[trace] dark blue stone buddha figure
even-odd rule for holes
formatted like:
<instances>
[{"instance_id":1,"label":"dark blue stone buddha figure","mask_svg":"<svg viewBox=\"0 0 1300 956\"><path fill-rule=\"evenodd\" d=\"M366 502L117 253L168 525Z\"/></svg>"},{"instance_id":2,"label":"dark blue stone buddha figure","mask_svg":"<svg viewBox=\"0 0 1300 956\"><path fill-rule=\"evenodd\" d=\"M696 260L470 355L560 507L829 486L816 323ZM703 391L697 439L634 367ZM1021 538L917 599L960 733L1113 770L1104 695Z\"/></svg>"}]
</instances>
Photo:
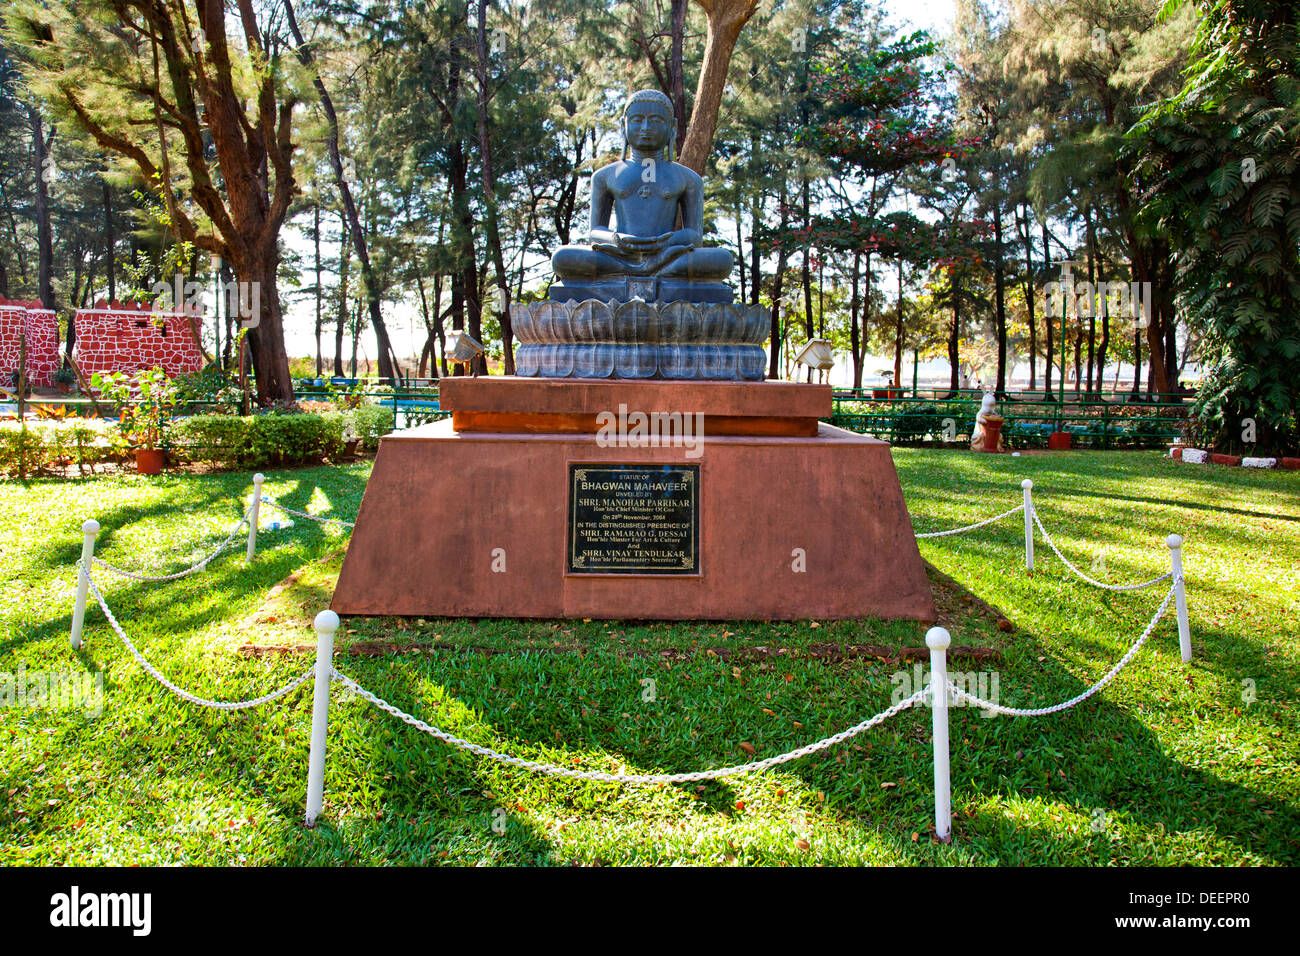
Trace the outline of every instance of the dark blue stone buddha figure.
<instances>
[{"instance_id":1,"label":"dark blue stone buddha figure","mask_svg":"<svg viewBox=\"0 0 1300 956\"><path fill-rule=\"evenodd\" d=\"M675 122L670 99L657 90L642 90L629 97L623 114L624 157L593 174L589 244L562 246L551 258L557 280L548 296L554 301L584 300L623 301L636 298L653 301L731 302L732 294L725 282L734 267L730 249L703 246L703 179L694 171L671 160L671 148Z\"/></svg>"},{"instance_id":2,"label":"dark blue stone buddha figure","mask_svg":"<svg viewBox=\"0 0 1300 956\"><path fill-rule=\"evenodd\" d=\"M548 301L512 303L511 318L517 343L516 360L518 375L554 378L603 378L756 381L763 379L770 312L762 306L736 305L728 282L734 258L727 248L703 246L703 179L693 171L671 160L671 143L675 125L670 100L657 90L643 90L628 97L623 118L625 145L622 158L593 174L589 244L563 246L551 257L556 279L549 288Z\"/></svg>"}]
</instances>

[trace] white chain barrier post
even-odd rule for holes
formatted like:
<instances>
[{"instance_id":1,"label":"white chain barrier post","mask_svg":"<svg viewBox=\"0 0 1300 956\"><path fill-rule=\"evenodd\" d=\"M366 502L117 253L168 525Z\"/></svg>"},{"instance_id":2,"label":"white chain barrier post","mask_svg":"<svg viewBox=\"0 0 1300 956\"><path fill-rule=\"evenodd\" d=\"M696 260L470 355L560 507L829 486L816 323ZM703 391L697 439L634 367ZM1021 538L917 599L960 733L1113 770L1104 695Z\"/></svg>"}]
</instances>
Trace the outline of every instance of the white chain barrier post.
<instances>
[{"instance_id":1,"label":"white chain barrier post","mask_svg":"<svg viewBox=\"0 0 1300 956\"><path fill-rule=\"evenodd\" d=\"M1027 478L1021 482L1024 498L1025 563L1028 574L1032 575L1034 571L1033 513L1032 491L1033 481Z\"/></svg>"},{"instance_id":2,"label":"white chain barrier post","mask_svg":"<svg viewBox=\"0 0 1300 956\"><path fill-rule=\"evenodd\" d=\"M254 491L249 516L249 526L247 552L247 562L251 563L255 557L256 538L259 516L260 505L262 497L262 488L265 478L263 474L258 473L253 476Z\"/></svg>"},{"instance_id":3,"label":"white chain barrier post","mask_svg":"<svg viewBox=\"0 0 1300 956\"><path fill-rule=\"evenodd\" d=\"M1175 598L1177 624L1182 662L1190 662L1192 658L1192 650L1182 562L1183 537L1177 534L1170 534L1165 542L1170 551L1171 569Z\"/></svg>"},{"instance_id":4,"label":"white chain barrier post","mask_svg":"<svg viewBox=\"0 0 1300 956\"><path fill-rule=\"evenodd\" d=\"M332 611L326 610L316 616L314 624L317 637L317 649L308 779L306 811L306 825L313 827L322 807L329 703L333 670L332 659L335 634L340 625L339 616Z\"/></svg>"},{"instance_id":5,"label":"white chain barrier post","mask_svg":"<svg viewBox=\"0 0 1300 956\"><path fill-rule=\"evenodd\" d=\"M88 597L90 568L92 562L96 535L100 529L99 523L93 519L84 522L82 526L83 540L81 559L70 638L71 647L75 650L81 648L81 639Z\"/></svg>"},{"instance_id":6,"label":"white chain barrier post","mask_svg":"<svg viewBox=\"0 0 1300 956\"><path fill-rule=\"evenodd\" d=\"M951 842L951 805L950 782L946 652L951 642L950 633L943 627L933 627L927 632L926 643L930 650L930 687L934 765L935 825L937 838L946 843Z\"/></svg>"}]
</instances>

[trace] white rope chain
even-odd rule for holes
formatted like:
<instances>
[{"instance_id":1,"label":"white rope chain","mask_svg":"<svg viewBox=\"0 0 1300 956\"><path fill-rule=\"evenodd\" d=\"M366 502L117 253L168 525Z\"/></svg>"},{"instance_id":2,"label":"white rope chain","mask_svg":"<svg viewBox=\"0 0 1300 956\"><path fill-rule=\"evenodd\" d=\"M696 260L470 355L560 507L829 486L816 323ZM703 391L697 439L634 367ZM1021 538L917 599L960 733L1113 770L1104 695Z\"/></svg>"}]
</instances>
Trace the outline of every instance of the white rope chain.
<instances>
[{"instance_id":1,"label":"white rope chain","mask_svg":"<svg viewBox=\"0 0 1300 956\"><path fill-rule=\"evenodd\" d=\"M91 559L94 566L110 571L124 577L143 582L165 582L179 579L206 570L208 564L228 549L241 534L242 530L249 520L251 509L239 521L226 539L212 552L200 560L194 562L190 568L168 575L154 576L142 574L115 566L93 555Z\"/></svg>"},{"instance_id":2,"label":"white rope chain","mask_svg":"<svg viewBox=\"0 0 1300 956\"><path fill-rule=\"evenodd\" d=\"M1024 509L1024 502L1021 503L1003 513L971 525L942 531L917 534L913 535L918 539L948 536L976 529L1003 519Z\"/></svg>"},{"instance_id":3,"label":"white rope chain","mask_svg":"<svg viewBox=\"0 0 1300 956\"><path fill-rule=\"evenodd\" d=\"M332 523L346 527L354 527L356 523L332 517L317 515L289 508L281 504L274 498L262 496L261 501L274 507L287 514L315 521L321 523Z\"/></svg>"},{"instance_id":4,"label":"white rope chain","mask_svg":"<svg viewBox=\"0 0 1300 956\"><path fill-rule=\"evenodd\" d=\"M250 700L227 702L210 700L190 694L169 680L140 653L124 632L102 596L91 574L87 570L86 575L89 587L110 625L140 666L152 677L179 697L191 703L208 708L230 711L255 707L278 699L294 691L312 677L315 668L309 668L289 683L270 693Z\"/></svg>"},{"instance_id":5,"label":"white rope chain","mask_svg":"<svg viewBox=\"0 0 1300 956\"><path fill-rule=\"evenodd\" d=\"M1038 516L1036 509L1031 512L1034 521L1045 540L1061 561L1074 573L1088 583L1100 588L1113 591L1127 591L1143 589L1150 587L1172 577L1172 570L1160 576L1142 583L1127 585L1112 585L1093 579L1078 568L1062 553L1046 530Z\"/></svg>"},{"instance_id":6,"label":"white rope chain","mask_svg":"<svg viewBox=\"0 0 1300 956\"><path fill-rule=\"evenodd\" d=\"M1066 701L1046 708L1024 709L1010 708L979 698L964 691L953 682L948 683L950 699L963 700L974 706L1008 716L1034 717L1047 715L1074 707L1103 688L1130 662L1153 631L1175 594L1175 585L1171 587L1144 631L1118 662L1098 681L1082 693Z\"/></svg>"},{"instance_id":7,"label":"white rope chain","mask_svg":"<svg viewBox=\"0 0 1300 956\"><path fill-rule=\"evenodd\" d=\"M790 761L830 747L859 734L919 702L930 690L930 685L868 719L842 732L781 755L743 764L686 773L644 774L614 773L578 770L508 755L457 737L405 712L361 687L356 681L332 668L333 677L356 694L382 710L423 732L451 745L497 762L558 777L617 783L644 784L697 782L758 771Z\"/></svg>"}]
</instances>

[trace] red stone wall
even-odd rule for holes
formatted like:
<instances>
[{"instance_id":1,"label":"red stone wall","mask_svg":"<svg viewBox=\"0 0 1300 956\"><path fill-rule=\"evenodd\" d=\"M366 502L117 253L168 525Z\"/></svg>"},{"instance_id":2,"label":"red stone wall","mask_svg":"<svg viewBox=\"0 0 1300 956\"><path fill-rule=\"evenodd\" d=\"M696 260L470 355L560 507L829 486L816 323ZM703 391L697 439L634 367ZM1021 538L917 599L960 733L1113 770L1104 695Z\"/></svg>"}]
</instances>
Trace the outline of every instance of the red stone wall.
<instances>
[{"instance_id":1,"label":"red stone wall","mask_svg":"<svg viewBox=\"0 0 1300 956\"><path fill-rule=\"evenodd\" d=\"M8 387L11 372L19 367L20 335L25 332L27 341L26 375L29 386L49 387L54 385L54 376L60 364L58 329L55 313L41 307L40 303L0 301L0 387Z\"/></svg>"},{"instance_id":2,"label":"red stone wall","mask_svg":"<svg viewBox=\"0 0 1300 956\"><path fill-rule=\"evenodd\" d=\"M100 303L95 308L78 310L75 315L76 339L74 348L79 366L87 379L96 372L135 372L160 367L170 376L200 371L203 365L202 353L193 336L188 319L181 313L154 313L145 305L130 303Z\"/></svg>"}]
</instances>

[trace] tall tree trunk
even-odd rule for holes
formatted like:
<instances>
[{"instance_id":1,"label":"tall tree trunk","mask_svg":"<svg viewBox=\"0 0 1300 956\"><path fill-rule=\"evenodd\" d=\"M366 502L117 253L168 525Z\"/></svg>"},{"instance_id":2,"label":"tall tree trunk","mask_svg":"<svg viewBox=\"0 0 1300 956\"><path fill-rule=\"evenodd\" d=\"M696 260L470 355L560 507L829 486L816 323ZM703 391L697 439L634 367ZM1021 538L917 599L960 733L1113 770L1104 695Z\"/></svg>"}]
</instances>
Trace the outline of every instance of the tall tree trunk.
<instances>
[{"instance_id":1,"label":"tall tree trunk","mask_svg":"<svg viewBox=\"0 0 1300 956\"><path fill-rule=\"evenodd\" d=\"M1096 314L1098 269L1095 224L1092 206L1086 209L1086 240L1088 244L1088 280L1093 296L1088 308L1088 337L1086 393L1094 394L1094 383L1099 393L1101 384L1100 373L1094 380L1094 370L1096 359Z\"/></svg>"},{"instance_id":2,"label":"tall tree trunk","mask_svg":"<svg viewBox=\"0 0 1300 956\"><path fill-rule=\"evenodd\" d=\"M961 293L959 272L953 266L950 277L952 296L952 320L948 343L948 357L950 365L950 388L954 396L959 390L959 361L960 315Z\"/></svg>"},{"instance_id":3,"label":"tall tree trunk","mask_svg":"<svg viewBox=\"0 0 1300 956\"><path fill-rule=\"evenodd\" d=\"M999 200L994 206L995 256L994 270L995 292L995 316L997 347L997 365L995 391L998 397L1005 397L1007 381L1007 330L1005 302L1004 255L1002 214L1001 204Z\"/></svg>"},{"instance_id":4,"label":"tall tree trunk","mask_svg":"<svg viewBox=\"0 0 1300 956\"><path fill-rule=\"evenodd\" d=\"M52 282L53 258L49 203L48 176L47 159L54 134L52 127L48 139L44 136L43 121L38 109L30 106L28 110L31 125L35 182L35 198L34 213L37 225L37 240L39 261L38 272L38 297L45 309L55 309Z\"/></svg>"},{"instance_id":5,"label":"tall tree trunk","mask_svg":"<svg viewBox=\"0 0 1300 956\"><path fill-rule=\"evenodd\" d=\"M231 369L234 359L233 353L235 317L229 307L229 299L221 297L226 304L224 319L226 328L226 332L222 354L222 366L226 369ZM230 288L230 284L234 281L234 275L228 263L223 258L219 261L218 274L223 288Z\"/></svg>"},{"instance_id":6,"label":"tall tree trunk","mask_svg":"<svg viewBox=\"0 0 1300 956\"><path fill-rule=\"evenodd\" d=\"M1029 340L1029 388L1031 392L1037 387L1036 366L1036 348L1037 350L1035 311L1035 288L1033 262L1028 211L1022 206L1017 218L1025 251L1025 291ZM1023 221L1019 221L1021 211L1023 215Z\"/></svg>"},{"instance_id":7,"label":"tall tree trunk","mask_svg":"<svg viewBox=\"0 0 1300 956\"><path fill-rule=\"evenodd\" d=\"M348 225L352 232L353 243L361 269L364 289L368 301L370 319L377 340L379 375L396 385L400 369L381 311L378 281L371 264L366 237L361 225L349 183L345 178L339 148L339 126L333 102L316 68L314 55L305 42L297 24L291 0L283 0L287 23L296 45L295 53L302 64L310 70L313 84L327 122L326 141L328 155Z\"/></svg>"},{"instance_id":8,"label":"tall tree trunk","mask_svg":"<svg viewBox=\"0 0 1300 956\"><path fill-rule=\"evenodd\" d=\"M788 245L783 241L779 245L777 270L773 280L770 340L771 344L769 379L775 380L780 378L780 361L784 339L781 323L782 297L784 289L784 281L788 263ZM778 235L784 237L788 223L788 212L786 206L786 186L783 178L779 191L778 202L780 217Z\"/></svg>"},{"instance_id":9,"label":"tall tree trunk","mask_svg":"<svg viewBox=\"0 0 1300 956\"><path fill-rule=\"evenodd\" d=\"M742 303L745 297L746 283L746 266L743 242L743 220L741 199L738 193L734 209L736 220L736 257L739 270L739 278L738 287L740 291L739 299Z\"/></svg>"},{"instance_id":10,"label":"tall tree trunk","mask_svg":"<svg viewBox=\"0 0 1300 956\"><path fill-rule=\"evenodd\" d=\"M893 384L896 388L902 385L902 367L904 340L904 259L900 256L898 262L897 289L897 313L895 333L894 375Z\"/></svg>"},{"instance_id":11,"label":"tall tree trunk","mask_svg":"<svg viewBox=\"0 0 1300 956\"><path fill-rule=\"evenodd\" d=\"M343 346L349 315L349 269L351 257L351 235L344 219L340 237L339 294L335 336L334 376L344 377L344 361Z\"/></svg>"},{"instance_id":12,"label":"tall tree trunk","mask_svg":"<svg viewBox=\"0 0 1300 956\"><path fill-rule=\"evenodd\" d=\"M1108 270L1106 261L1099 256L1098 265L1099 301L1101 310L1101 336L1097 356L1097 385L1099 394L1104 390L1104 379L1110 335L1109 296L1106 291L1107 285L1106 277Z\"/></svg>"},{"instance_id":13,"label":"tall tree trunk","mask_svg":"<svg viewBox=\"0 0 1300 956\"><path fill-rule=\"evenodd\" d=\"M806 241L802 251L801 274L801 283L804 296L805 313L804 318L806 333L809 339L815 337L812 301L810 259L810 246ZM802 220L805 236L810 231L810 185L806 170L802 174L801 192ZM811 382L811 367L809 373Z\"/></svg>"},{"instance_id":14,"label":"tall tree trunk","mask_svg":"<svg viewBox=\"0 0 1300 956\"><path fill-rule=\"evenodd\" d=\"M1148 389L1154 392L1170 392L1165 359L1165 338L1162 323L1165 313L1165 303L1168 297L1166 285L1162 280L1157 260L1162 254L1167 259L1167 252L1158 246L1139 244L1135 240L1130 243L1130 247L1137 247L1132 259L1134 277L1140 284L1149 282L1153 300L1143 314L1145 318L1145 337L1149 355Z\"/></svg>"},{"instance_id":15,"label":"tall tree trunk","mask_svg":"<svg viewBox=\"0 0 1300 956\"><path fill-rule=\"evenodd\" d=\"M453 330L468 330L471 336L481 341L481 319L472 217L468 188L468 162L464 141L449 129L452 138L448 146L448 177L454 221L452 245L456 253L457 267L452 276L452 300L451 305ZM459 60L454 55L448 69L448 102L454 102L458 99L461 80ZM486 361L481 355L475 362L476 371L486 373ZM465 374L464 366L456 365L455 374Z\"/></svg>"},{"instance_id":16,"label":"tall tree trunk","mask_svg":"<svg viewBox=\"0 0 1300 956\"><path fill-rule=\"evenodd\" d=\"M1178 387L1178 373L1176 331L1176 318L1172 301L1165 297L1162 301L1162 324L1165 334L1164 348L1166 387L1168 392L1176 392Z\"/></svg>"},{"instance_id":17,"label":"tall tree trunk","mask_svg":"<svg viewBox=\"0 0 1300 956\"><path fill-rule=\"evenodd\" d=\"M322 268L320 230L321 223L319 195L313 206L313 234L315 261L315 317L316 377L320 378L323 374L322 338L323 324L322 305L323 301L322 278Z\"/></svg>"},{"instance_id":18,"label":"tall tree trunk","mask_svg":"<svg viewBox=\"0 0 1300 956\"><path fill-rule=\"evenodd\" d=\"M477 116L481 168L486 212L485 236L495 269L498 294L497 311L503 339L504 375L515 375L512 327L509 313L510 295L499 230L493 167L491 135L489 126L487 85L488 57L486 20L487 0L479 0L477 19L477 61L478 65Z\"/></svg>"},{"instance_id":19,"label":"tall tree trunk","mask_svg":"<svg viewBox=\"0 0 1300 956\"><path fill-rule=\"evenodd\" d=\"M689 0L671 0L671 37L668 94L672 102L676 122L675 139L678 148L683 148L686 139L688 119L684 87L684 73L683 58L684 38Z\"/></svg>"},{"instance_id":20,"label":"tall tree trunk","mask_svg":"<svg viewBox=\"0 0 1300 956\"><path fill-rule=\"evenodd\" d=\"M1083 323L1081 317L1076 316L1077 326L1075 333L1074 348L1074 391L1077 396L1080 392L1082 383L1082 359L1083 337Z\"/></svg>"},{"instance_id":21,"label":"tall tree trunk","mask_svg":"<svg viewBox=\"0 0 1300 956\"><path fill-rule=\"evenodd\" d=\"M698 173L703 174L716 132L722 97L725 89L731 57L740 32L758 8L759 0L694 0L705 10L708 26L703 60L690 121L681 149L679 162Z\"/></svg>"},{"instance_id":22,"label":"tall tree trunk","mask_svg":"<svg viewBox=\"0 0 1300 956\"><path fill-rule=\"evenodd\" d=\"M859 350L860 334L859 330L860 294L860 274L862 253L860 249L855 249L851 277L850 320L850 345L853 373L852 387L859 390L862 386L863 371Z\"/></svg>"},{"instance_id":23,"label":"tall tree trunk","mask_svg":"<svg viewBox=\"0 0 1300 956\"><path fill-rule=\"evenodd\" d=\"M111 190L109 184L105 181L103 185L104 219L104 242L108 291L108 295L110 302L116 298L116 285L115 252L116 241L114 229Z\"/></svg>"},{"instance_id":24,"label":"tall tree trunk","mask_svg":"<svg viewBox=\"0 0 1300 956\"><path fill-rule=\"evenodd\" d=\"M1053 370L1053 319L1050 300L1045 298L1044 318L1045 340L1044 391L1046 398L1050 400L1053 396L1052 382ZM1049 275L1052 265L1049 236L1045 220L1042 224L1042 233L1044 252L1044 276ZM1065 330L1062 325L1062 337Z\"/></svg>"},{"instance_id":25,"label":"tall tree trunk","mask_svg":"<svg viewBox=\"0 0 1300 956\"><path fill-rule=\"evenodd\" d=\"M293 391L283 334L274 334L274 330L283 330L283 318L278 291L278 276L279 254L273 238L269 248L254 249L255 255L234 262L235 272L241 276L256 276L260 305L260 325L249 329L247 339L256 381L259 402L265 405L286 404L292 401Z\"/></svg>"}]
</instances>

